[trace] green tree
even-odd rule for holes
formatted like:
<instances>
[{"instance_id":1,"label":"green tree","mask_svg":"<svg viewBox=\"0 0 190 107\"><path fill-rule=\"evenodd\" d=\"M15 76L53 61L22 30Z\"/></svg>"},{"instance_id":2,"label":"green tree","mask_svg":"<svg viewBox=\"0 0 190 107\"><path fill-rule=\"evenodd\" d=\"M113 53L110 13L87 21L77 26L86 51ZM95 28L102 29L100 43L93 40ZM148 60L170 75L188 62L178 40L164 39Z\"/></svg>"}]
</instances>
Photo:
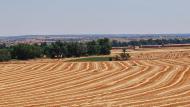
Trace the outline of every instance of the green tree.
<instances>
[{"instance_id":1,"label":"green tree","mask_svg":"<svg viewBox=\"0 0 190 107\"><path fill-rule=\"evenodd\" d=\"M64 51L63 46L64 44L60 41L56 41L56 42L51 44L47 49L46 47L47 52L45 52L49 55L46 55L52 58L60 58L64 57L64 56L63 52L64 54L63 49Z\"/></svg>"},{"instance_id":2,"label":"green tree","mask_svg":"<svg viewBox=\"0 0 190 107\"><path fill-rule=\"evenodd\" d=\"M124 52L120 54L121 59L124 60L128 60L130 57L129 53L127 53L127 48L123 48L122 51Z\"/></svg>"},{"instance_id":3,"label":"green tree","mask_svg":"<svg viewBox=\"0 0 190 107\"><path fill-rule=\"evenodd\" d=\"M108 38L103 38L105 39L100 39L97 41L100 48L100 53L99 54L103 55L107 55L111 53L110 49L111 51L111 44Z\"/></svg>"},{"instance_id":4,"label":"green tree","mask_svg":"<svg viewBox=\"0 0 190 107\"><path fill-rule=\"evenodd\" d=\"M0 49L5 49L6 48L6 44L5 43L1 43L3 44L0 44Z\"/></svg>"},{"instance_id":5,"label":"green tree","mask_svg":"<svg viewBox=\"0 0 190 107\"><path fill-rule=\"evenodd\" d=\"M11 60L11 55L9 50L7 49L0 49L0 62L4 61L8 61Z\"/></svg>"},{"instance_id":6,"label":"green tree","mask_svg":"<svg viewBox=\"0 0 190 107\"><path fill-rule=\"evenodd\" d=\"M37 58L41 57L42 53L42 51L40 47L39 46L24 44L19 44L14 46L13 45L11 53L12 57L16 59L25 60L30 59Z\"/></svg>"},{"instance_id":7,"label":"green tree","mask_svg":"<svg viewBox=\"0 0 190 107\"><path fill-rule=\"evenodd\" d=\"M86 43L87 45L87 54L90 55L96 55L100 53L99 50L100 47L99 46L96 42L97 41L92 40L94 41L91 41Z\"/></svg>"}]
</instances>

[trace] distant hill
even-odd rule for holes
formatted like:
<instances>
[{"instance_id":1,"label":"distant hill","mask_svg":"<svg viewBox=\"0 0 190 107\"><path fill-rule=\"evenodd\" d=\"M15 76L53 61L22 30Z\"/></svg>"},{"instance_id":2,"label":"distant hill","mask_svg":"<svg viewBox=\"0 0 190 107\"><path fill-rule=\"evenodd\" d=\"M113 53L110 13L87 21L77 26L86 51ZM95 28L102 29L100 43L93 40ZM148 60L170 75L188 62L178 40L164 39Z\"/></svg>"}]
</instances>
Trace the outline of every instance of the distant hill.
<instances>
[{"instance_id":1,"label":"distant hill","mask_svg":"<svg viewBox=\"0 0 190 107\"><path fill-rule=\"evenodd\" d=\"M17 41L22 40L28 40L33 39L49 41L62 40L67 41L71 40L80 41L85 41L98 39L103 38L118 39L116 38L132 40L137 39L167 39L184 38L190 38L190 34L87 34L75 35L70 34L66 35L30 35L14 36L0 37L1 42L3 40Z\"/></svg>"}]
</instances>

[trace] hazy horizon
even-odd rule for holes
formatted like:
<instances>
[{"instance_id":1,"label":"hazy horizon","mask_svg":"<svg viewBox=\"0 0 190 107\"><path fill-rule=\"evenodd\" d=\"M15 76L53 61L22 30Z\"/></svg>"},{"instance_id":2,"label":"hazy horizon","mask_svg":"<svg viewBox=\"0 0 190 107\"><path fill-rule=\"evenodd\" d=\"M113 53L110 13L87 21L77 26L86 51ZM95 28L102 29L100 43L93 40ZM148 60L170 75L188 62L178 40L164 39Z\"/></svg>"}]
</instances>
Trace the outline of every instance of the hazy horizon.
<instances>
[{"instance_id":1,"label":"hazy horizon","mask_svg":"<svg viewBox=\"0 0 190 107\"><path fill-rule=\"evenodd\" d=\"M183 34L190 33L190 14L188 11L190 8L189 6L190 2L189 0L129 0L80 0L31 0L0 0L0 36L6 36L29 35L53 35L76 34Z\"/></svg>"}]
</instances>

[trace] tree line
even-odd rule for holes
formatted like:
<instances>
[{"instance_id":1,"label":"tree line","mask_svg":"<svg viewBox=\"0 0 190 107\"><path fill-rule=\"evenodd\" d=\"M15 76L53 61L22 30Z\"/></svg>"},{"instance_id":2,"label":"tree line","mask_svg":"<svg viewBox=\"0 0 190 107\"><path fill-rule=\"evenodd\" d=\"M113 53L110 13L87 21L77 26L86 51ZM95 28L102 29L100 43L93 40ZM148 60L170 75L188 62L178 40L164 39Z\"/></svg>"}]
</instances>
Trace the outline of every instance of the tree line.
<instances>
[{"instance_id":1,"label":"tree line","mask_svg":"<svg viewBox=\"0 0 190 107\"><path fill-rule=\"evenodd\" d=\"M107 55L111 53L110 51L111 49L111 43L109 39L105 38L104 39L100 39L87 42L65 42L57 41L54 43L49 44L45 43L40 44L42 45L33 44L35 45L23 44L18 44L13 46L2 48L0 50L0 61L5 61L13 59L24 60L46 57L47 58L60 58L79 57L83 56L100 55Z\"/></svg>"},{"instance_id":2,"label":"tree line","mask_svg":"<svg viewBox=\"0 0 190 107\"><path fill-rule=\"evenodd\" d=\"M190 43L190 39L154 39L156 40L152 39L147 39L149 40L144 40L134 41L126 42L122 42L115 40L112 41L112 46L115 47L119 47L130 46L134 46L149 45L157 45L172 44L189 44Z\"/></svg>"}]
</instances>

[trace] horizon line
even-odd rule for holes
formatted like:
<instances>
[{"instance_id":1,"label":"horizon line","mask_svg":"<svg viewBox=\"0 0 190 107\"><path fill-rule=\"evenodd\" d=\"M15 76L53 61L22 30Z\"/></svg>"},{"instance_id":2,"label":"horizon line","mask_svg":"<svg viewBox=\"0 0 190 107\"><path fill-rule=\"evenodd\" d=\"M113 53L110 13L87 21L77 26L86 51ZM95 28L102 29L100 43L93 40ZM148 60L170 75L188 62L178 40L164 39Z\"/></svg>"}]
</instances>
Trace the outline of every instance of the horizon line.
<instances>
[{"instance_id":1,"label":"horizon line","mask_svg":"<svg viewBox=\"0 0 190 107\"><path fill-rule=\"evenodd\" d=\"M74 34L70 33L67 33L63 34L27 34L13 35L0 35L0 37L9 37L24 36L54 36L52 35L57 36L61 35L59 36L64 35L153 35L153 34L157 35L162 34L167 34L165 35L169 34L167 35L176 34L190 34L190 33L72 33Z\"/></svg>"}]
</instances>

